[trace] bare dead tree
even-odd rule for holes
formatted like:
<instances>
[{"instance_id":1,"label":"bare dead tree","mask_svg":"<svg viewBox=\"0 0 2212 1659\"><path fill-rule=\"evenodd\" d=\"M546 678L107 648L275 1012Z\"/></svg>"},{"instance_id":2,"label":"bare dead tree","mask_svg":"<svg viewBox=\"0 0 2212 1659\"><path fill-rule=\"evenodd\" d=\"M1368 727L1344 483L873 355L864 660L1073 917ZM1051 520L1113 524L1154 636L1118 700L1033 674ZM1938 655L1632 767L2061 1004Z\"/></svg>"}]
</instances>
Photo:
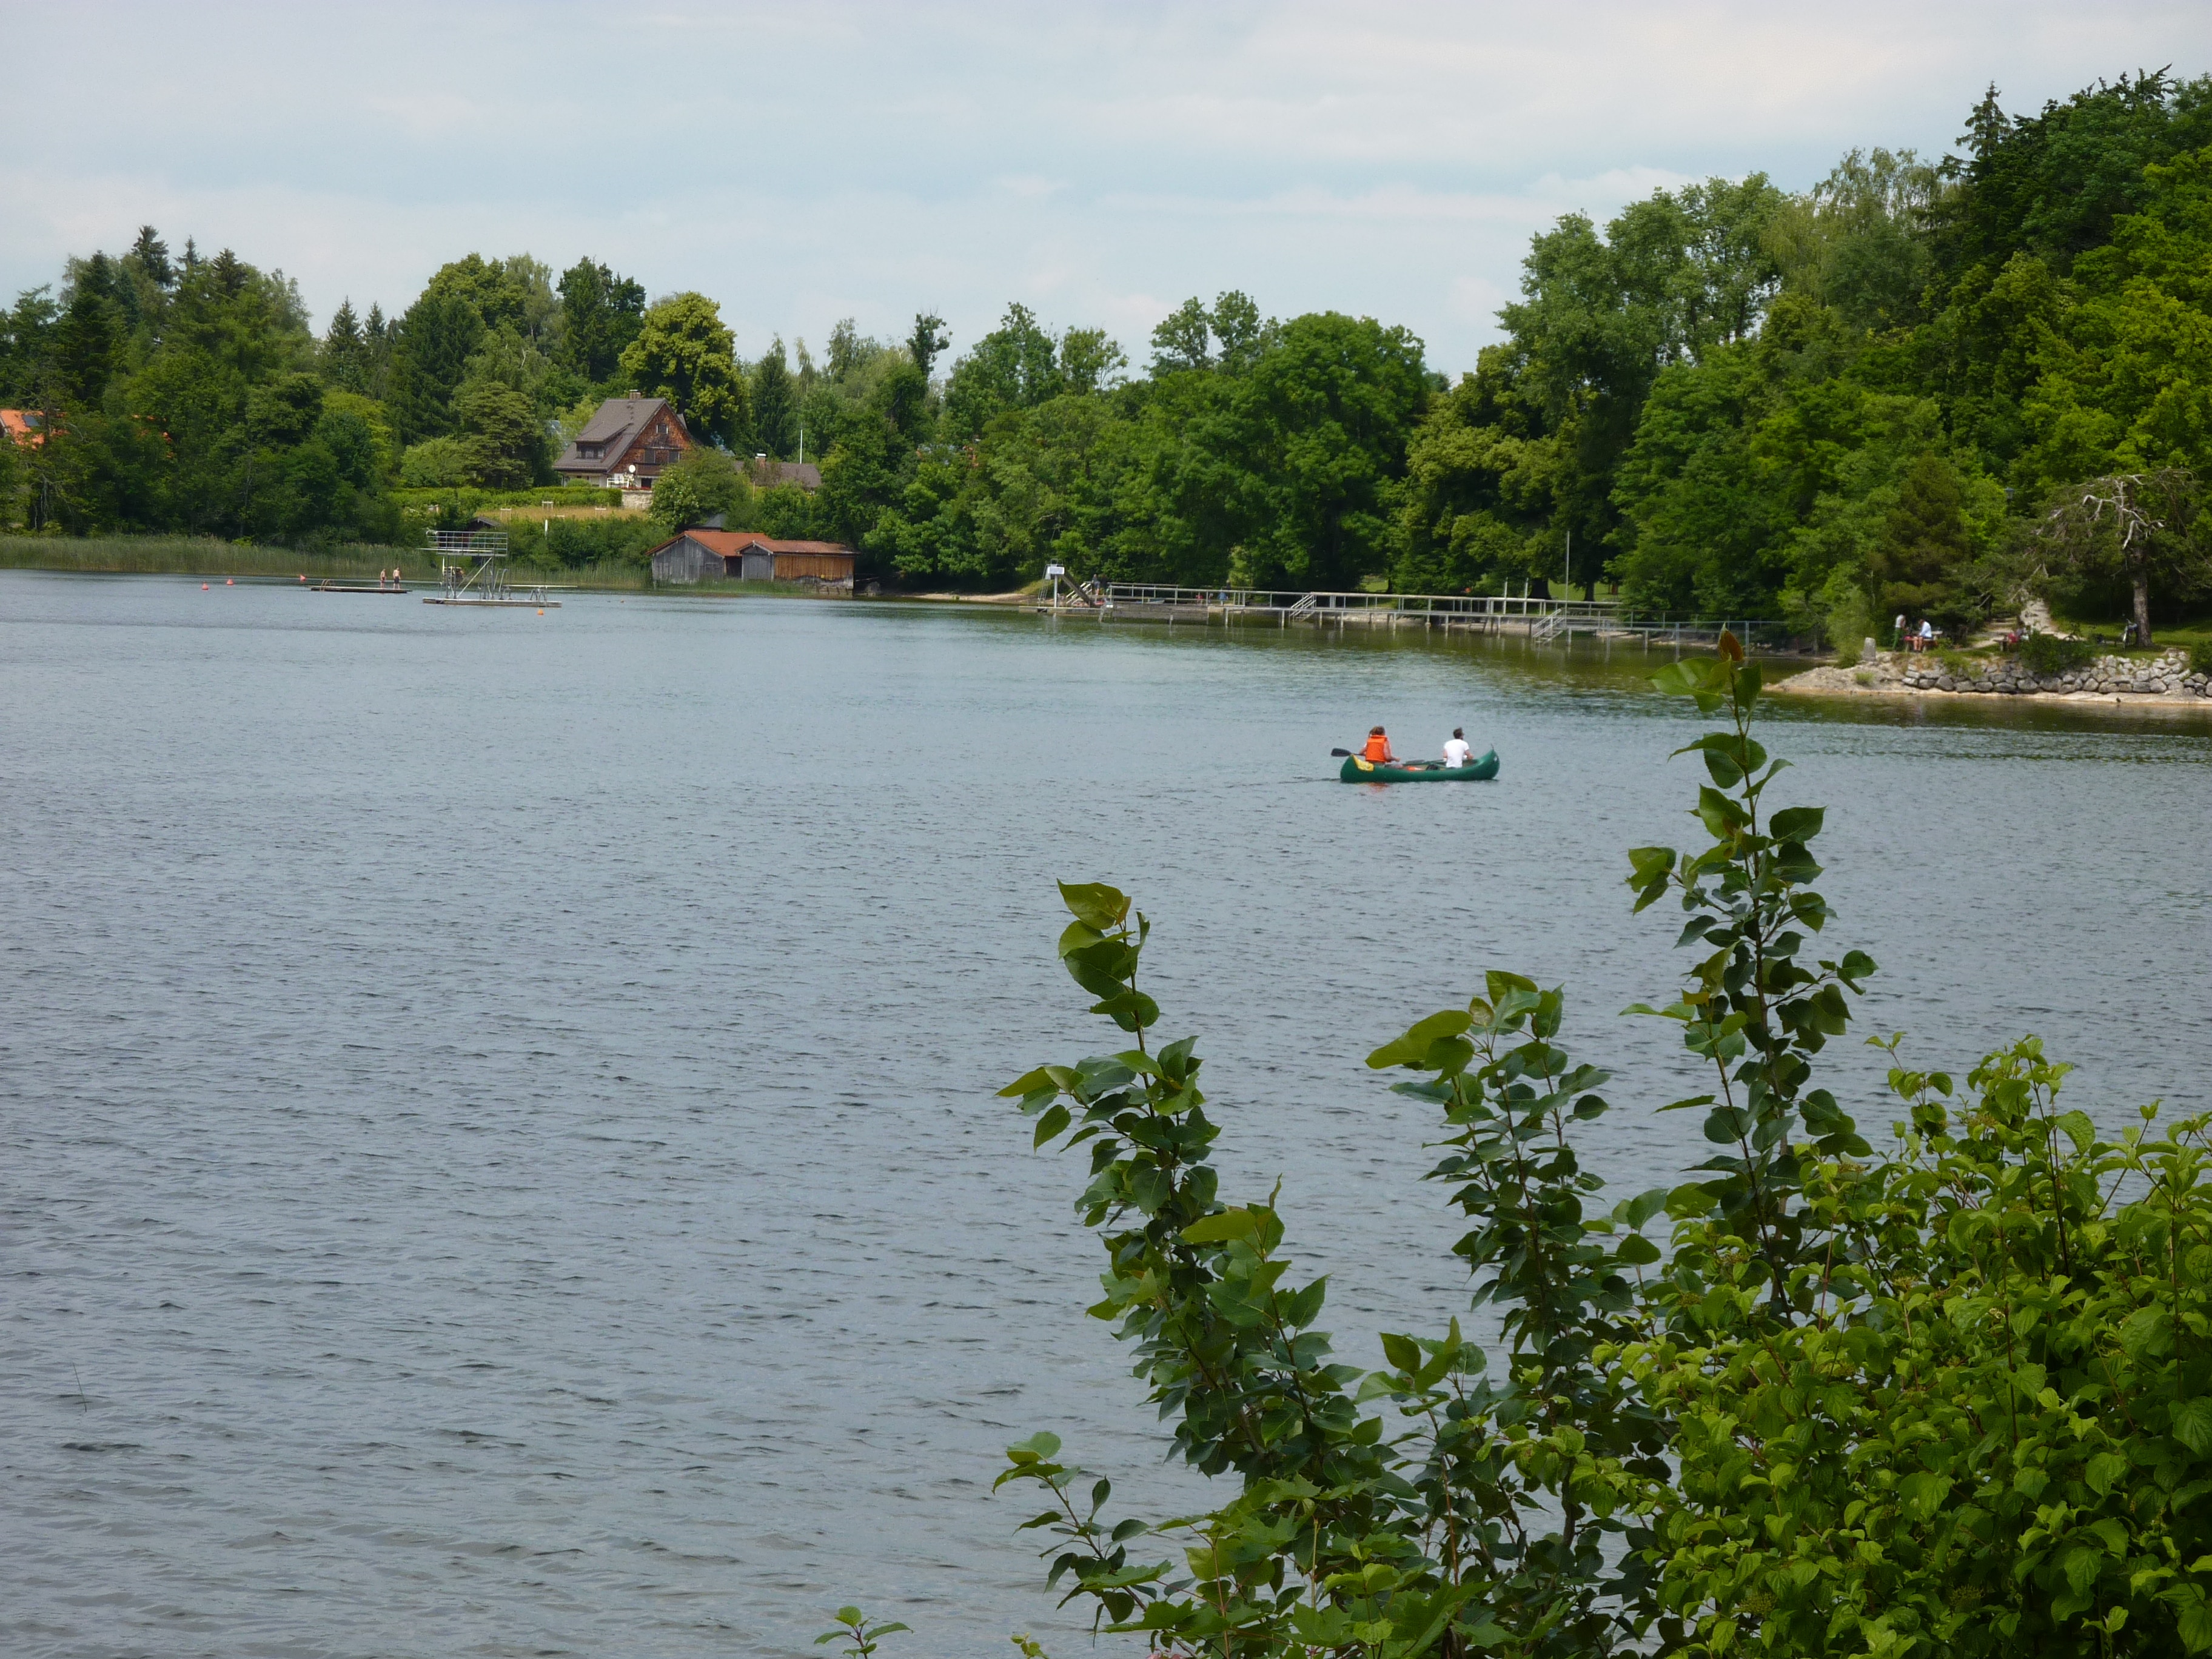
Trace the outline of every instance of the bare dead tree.
<instances>
[{"instance_id":1,"label":"bare dead tree","mask_svg":"<svg viewBox=\"0 0 2212 1659\"><path fill-rule=\"evenodd\" d=\"M2197 586L2203 574L2191 534L2200 506L2199 483L2193 471L2170 466L2139 473L2101 477L2069 488L2045 519L2038 539L2060 562L2082 574L2100 574L2116 566L2130 583L2137 641L2147 646L2152 640L2148 597L2154 579L2185 589Z\"/></svg>"}]
</instances>

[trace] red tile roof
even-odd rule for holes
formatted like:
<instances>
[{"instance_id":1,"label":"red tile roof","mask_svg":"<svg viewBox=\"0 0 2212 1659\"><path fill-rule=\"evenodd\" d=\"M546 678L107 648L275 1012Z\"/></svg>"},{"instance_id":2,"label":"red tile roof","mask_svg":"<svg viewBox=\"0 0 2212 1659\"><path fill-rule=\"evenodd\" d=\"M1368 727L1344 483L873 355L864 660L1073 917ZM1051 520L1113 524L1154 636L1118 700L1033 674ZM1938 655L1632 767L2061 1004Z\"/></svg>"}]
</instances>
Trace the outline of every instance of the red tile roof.
<instances>
[{"instance_id":1,"label":"red tile roof","mask_svg":"<svg viewBox=\"0 0 2212 1659\"><path fill-rule=\"evenodd\" d=\"M854 550L833 542L770 538L755 532L690 529L652 549L655 554L683 539L690 539L715 555L726 558L735 556L750 549L775 553L852 554Z\"/></svg>"}]
</instances>

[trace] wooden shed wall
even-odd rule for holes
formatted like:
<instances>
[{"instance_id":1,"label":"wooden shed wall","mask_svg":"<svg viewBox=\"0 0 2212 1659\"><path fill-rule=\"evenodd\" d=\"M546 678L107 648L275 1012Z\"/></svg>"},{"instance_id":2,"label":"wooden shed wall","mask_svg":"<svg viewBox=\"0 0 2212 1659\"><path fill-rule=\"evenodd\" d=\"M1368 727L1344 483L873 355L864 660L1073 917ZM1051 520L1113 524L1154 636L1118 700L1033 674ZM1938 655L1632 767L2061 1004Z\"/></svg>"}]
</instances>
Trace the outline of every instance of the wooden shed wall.
<instances>
[{"instance_id":1,"label":"wooden shed wall","mask_svg":"<svg viewBox=\"0 0 2212 1659\"><path fill-rule=\"evenodd\" d=\"M853 578L854 561L851 554L779 553L775 556L775 574L777 580L818 580L830 582L849 581Z\"/></svg>"},{"instance_id":2,"label":"wooden shed wall","mask_svg":"<svg viewBox=\"0 0 2212 1659\"><path fill-rule=\"evenodd\" d=\"M655 581L694 585L704 577L720 578L725 573L724 558L687 538L680 540L654 555L651 563Z\"/></svg>"}]
</instances>

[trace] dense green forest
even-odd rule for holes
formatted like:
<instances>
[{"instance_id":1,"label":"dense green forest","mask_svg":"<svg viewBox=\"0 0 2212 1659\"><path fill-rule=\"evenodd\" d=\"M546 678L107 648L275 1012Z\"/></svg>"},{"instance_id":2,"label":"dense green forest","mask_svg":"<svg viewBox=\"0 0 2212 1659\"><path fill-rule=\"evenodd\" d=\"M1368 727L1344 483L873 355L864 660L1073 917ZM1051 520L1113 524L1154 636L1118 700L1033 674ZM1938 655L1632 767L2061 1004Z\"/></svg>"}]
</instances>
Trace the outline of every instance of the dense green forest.
<instances>
[{"instance_id":1,"label":"dense green forest","mask_svg":"<svg viewBox=\"0 0 2212 1659\"><path fill-rule=\"evenodd\" d=\"M933 315L897 342L837 327L820 356L772 338L749 358L703 295L660 298L590 258L560 273L528 255L447 264L401 316L342 305L319 338L288 278L144 230L127 252L71 259L60 283L22 295L0 325L0 404L34 411L44 441L0 448L0 519L62 533L158 531L312 544L415 538L404 507L430 493L545 486L560 446L607 394L665 394L712 449L664 482L663 520L719 508L738 523L849 541L878 575L908 584L1009 586L1055 559L1080 574L1194 584L1458 592L1598 577L1644 608L1814 622L1849 640L1898 610L1959 627L2040 585L2081 605L2189 606L2212 565L2196 503L2212 447L2212 82L2158 72L2099 84L2032 115L2007 114L1994 91L1969 114L1958 156L1855 150L1811 191L1790 195L1759 174L1656 193L1602 225L1571 215L1534 240L1499 341L1451 384L1406 328L1334 312L1273 319L1242 292L1188 301L1155 329L1141 367L1098 328L1048 326L1022 304L957 356ZM728 455L799 453L822 465L822 490L757 499ZM647 527L556 524L545 555L578 561L641 547Z\"/></svg>"}]
</instances>

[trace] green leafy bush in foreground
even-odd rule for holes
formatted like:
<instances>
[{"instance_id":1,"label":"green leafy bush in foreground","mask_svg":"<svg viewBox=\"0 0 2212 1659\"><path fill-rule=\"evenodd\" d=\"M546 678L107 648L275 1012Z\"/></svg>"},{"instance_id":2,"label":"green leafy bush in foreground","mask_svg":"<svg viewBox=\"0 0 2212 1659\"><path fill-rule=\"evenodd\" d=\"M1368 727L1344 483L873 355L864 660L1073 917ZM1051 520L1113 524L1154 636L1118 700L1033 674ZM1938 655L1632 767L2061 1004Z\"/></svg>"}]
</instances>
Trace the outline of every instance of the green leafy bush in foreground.
<instances>
[{"instance_id":1,"label":"green leafy bush in foreground","mask_svg":"<svg viewBox=\"0 0 2212 1659\"><path fill-rule=\"evenodd\" d=\"M2018 650L2021 663L2033 673L2039 677L2059 675L2085 667L2095 655L2094 647L2084 641L2033 632L2023 639Z\"/></svg>"},{"instance_id":2,"label":"green leafy bush in foreground","mask_svg":"<svg viewBox=\"0 0 2212 1659\"><path fill-rule=\"evenodd\" d=\"M1636 908L1678 899L1693 959L1662 1017L1710 1070L1711 1091L1662 1109L1699 1111L1713 1154L1681 1184L1613 1202L1579 1154L1603 1128L1606 1076L1560 1043L1562 994L1498 971L1464 1005L1425 1018L1369 1057L1437 1115L1437 1181L1470 1223L1459 1244L1492 1346L1447 1318L1433 1334L1383 1334L1382 1370L1342 1364L1320 1328L1327 1281L1295 1279L1276 1201L1221 1198L1194 1039L1156 1042L1159 1010L1139 984L1149 922L1110 886L1067 886L1060 959L1132 1045L1118 1054L1034 1070L1005 1091L1034 1121L1034 1142L1085 1148L1090 1174L1077 1209L1106 1245L1105 1297L1090 1311L1116 1324L1184 1459L1230 1488L1219 1508L1170 1522L1109 1517L1110 1486L1065 1461L1049 1433L1013 1446L1000 1482L1040 1490L1051 1583L1165 1652L1222 1656L1488 1654L2147 1655L2212 1650L2212 1310L2204 1291L2212 1251L2203 1118L2109 1140L2058 1099L2064 1073L2032 1037L1983 1059L1964 1082L1893 1064L1894 1139L1876 1152L1815 1072L1874 963L1856 951L1813 957L1829 913L1812 883L1820 810L1766 811L1763 797L1780 769L1750 733L1759 678L1727 641L1722 659L1673 665L1660 680L1728 721L1690 746L1709 773L1693 808L1710 844L1632 854Z\"/></svg>"}]
</instances>

